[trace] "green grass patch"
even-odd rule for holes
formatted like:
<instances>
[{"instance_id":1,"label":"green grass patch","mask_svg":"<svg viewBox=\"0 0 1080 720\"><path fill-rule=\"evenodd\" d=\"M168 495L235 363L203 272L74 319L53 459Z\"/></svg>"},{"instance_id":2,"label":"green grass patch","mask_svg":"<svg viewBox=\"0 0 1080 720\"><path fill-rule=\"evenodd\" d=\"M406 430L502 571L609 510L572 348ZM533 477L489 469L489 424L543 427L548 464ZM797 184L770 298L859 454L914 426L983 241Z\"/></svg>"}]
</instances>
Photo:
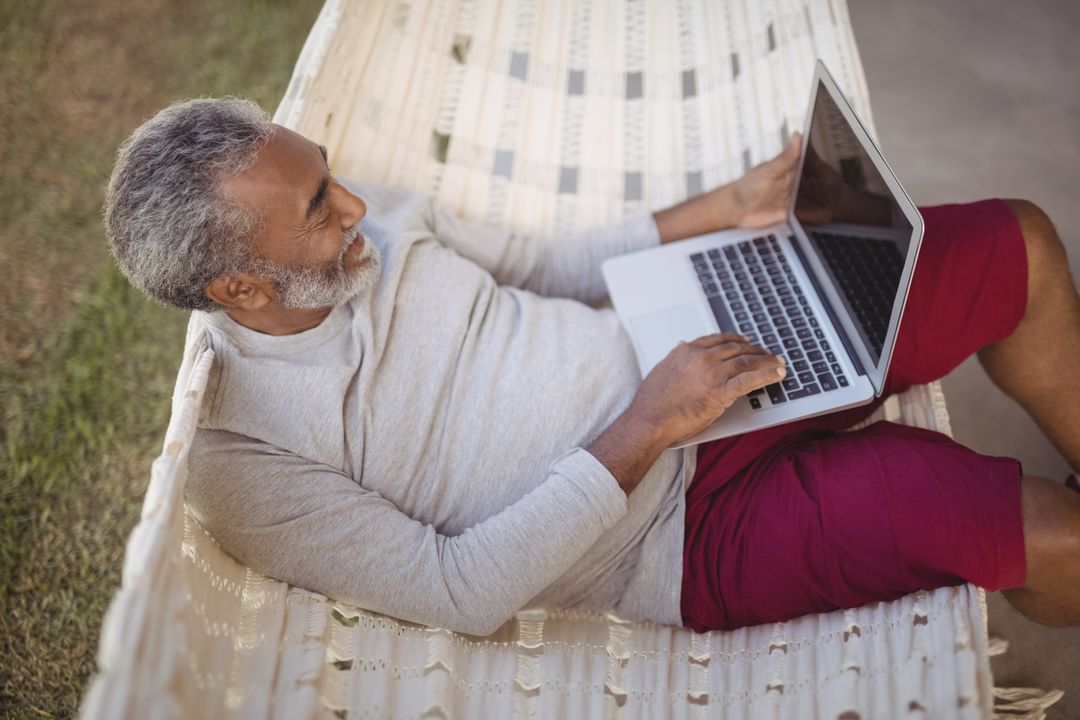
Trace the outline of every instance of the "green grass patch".
<instances>
[{"instance_id":1,"label":"green grass patch","mask_svg":"<svg viewBox=\"0 0 1080 720\"><path fill-rule=\"evenodd\" d=\"M143 120L171 101L197 96L234 94L251 97L271 111L282 95L302 43L321 6L320 0L280 3L263 0L142 0L138 3L42 1L0 3L0 83L6 94L0 109L0 262L6 278L0 289L0 392L4 424L0 429L0 717L73 717L94 664L100 621L118 586L124 545L137 520L153 457L160 451L176 369L180 361L186 314L153 305L132 289L110 264L100 220L101 202L117 145Z\"/></svg>"}]
</instances>

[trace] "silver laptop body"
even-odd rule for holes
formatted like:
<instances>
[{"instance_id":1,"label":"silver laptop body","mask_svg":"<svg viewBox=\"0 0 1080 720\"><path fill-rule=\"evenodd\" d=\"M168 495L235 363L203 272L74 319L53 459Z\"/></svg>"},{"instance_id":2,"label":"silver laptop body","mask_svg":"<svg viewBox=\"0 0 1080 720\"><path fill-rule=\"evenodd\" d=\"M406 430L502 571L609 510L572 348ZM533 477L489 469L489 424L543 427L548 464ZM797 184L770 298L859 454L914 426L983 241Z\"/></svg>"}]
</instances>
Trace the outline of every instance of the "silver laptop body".
<instances>
[{"instance_id":1,"label":"silver laptop body","mask_svg":"<svg viewBox=\"0 0 1080 720\"><path fill-rule=\"evenodd\" d=\"M738 400L714 425L680 445L685 446L868 403L882 391L923 233L923 220L822 62L817 61L801 156L787 222L758 230L726 230L607 260L601 268L616 312L632 339L643 377L679 343L717 332L738 332L787 360L788 373L784 380Z\"/></svg>"}]
</instances>

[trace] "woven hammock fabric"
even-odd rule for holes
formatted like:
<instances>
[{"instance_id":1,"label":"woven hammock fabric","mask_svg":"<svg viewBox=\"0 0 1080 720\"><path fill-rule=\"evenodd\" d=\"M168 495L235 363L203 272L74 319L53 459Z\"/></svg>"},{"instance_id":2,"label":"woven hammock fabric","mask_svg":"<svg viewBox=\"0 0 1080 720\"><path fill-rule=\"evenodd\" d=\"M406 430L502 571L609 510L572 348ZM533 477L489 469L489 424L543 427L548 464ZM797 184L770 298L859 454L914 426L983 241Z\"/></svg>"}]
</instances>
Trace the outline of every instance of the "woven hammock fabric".
<instances>
[{"instance_id":1,"label":"woven hammock fabric","mask_svg":"<svg viewBox=\"0 0 1080 720\"><path fill-rule=\"evenodd\" d=\"M129 540L121 587L103 626L97 675L83 705L87 718L583 717L878 718L980 718L993 712L983 592L971 585L917 593L900 600L725 633L694 634L688 630L625 622L614 616L550 610L525 610L491 637L479 638L395 621L262 576L229 557L182 507L187 458L213 356L201 335L188 336L163 454L155 462L140 522ZM823 57L867 125L872 128L865 83L843 0L369 0L328 0L309 36L275 120L329 146L334 173L423 190L456 213L519 231L556 232L616 219L631 210L660 207L734 178L779 150L789 134L803 125L815 57ZM914 389L887 404L876 416L947 432L949 419L937 384Z\"/></svg>"}]
</instances>

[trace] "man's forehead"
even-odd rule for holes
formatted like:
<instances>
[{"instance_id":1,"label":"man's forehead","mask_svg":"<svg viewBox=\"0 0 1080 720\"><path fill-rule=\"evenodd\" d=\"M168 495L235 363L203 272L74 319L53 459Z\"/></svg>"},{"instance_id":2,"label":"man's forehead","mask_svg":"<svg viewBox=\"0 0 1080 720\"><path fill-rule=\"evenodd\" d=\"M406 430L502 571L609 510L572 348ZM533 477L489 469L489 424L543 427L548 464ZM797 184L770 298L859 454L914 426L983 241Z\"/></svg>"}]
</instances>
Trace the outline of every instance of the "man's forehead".
<instances>
[{"instance_id":1,"label":"man's forehead","mask_svg":"<svg viewBox=\"0 0 1080 720\"><path fill-rule=\"evenodd\" d=\"M298 204L306 193L313 167L312 156L318 157L317 146L296 132L275 124L272 138L259 150L254 163L243 171L228 178L222 183L222 189L226 195L245 203L258 207L276 206L281 203Z\"/></svg>"}]
</instances>

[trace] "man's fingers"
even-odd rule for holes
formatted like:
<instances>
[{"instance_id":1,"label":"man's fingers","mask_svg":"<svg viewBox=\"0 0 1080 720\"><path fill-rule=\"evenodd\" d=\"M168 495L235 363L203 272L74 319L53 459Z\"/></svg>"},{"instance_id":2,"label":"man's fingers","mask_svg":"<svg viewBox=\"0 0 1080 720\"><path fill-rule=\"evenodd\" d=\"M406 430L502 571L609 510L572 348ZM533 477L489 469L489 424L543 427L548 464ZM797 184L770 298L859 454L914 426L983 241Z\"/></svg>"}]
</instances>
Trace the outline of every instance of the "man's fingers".
<instances>
[{"instance_id":1,"label":"man's fingers","mask_svg":"<svg viewBox=\"0 0 1080 720\"><path fill-rule=\"evenodd\" d=\"M703 336L689 342L691 345L702 348L709 348L726 343L747 343L749 339L744 336L737 333L725 332Z\"/></svg>"},{"instance_id":2,"label":"man's fingers","mask_svg":"<svg viewBox=\"0 0 1080 720\"><path fill-rule=\"evenodd\" d=\"M763 355L771 357L766 349L746 342L729 342L716 345L709 348L710 352L715 353L716 357L721 360L727 360L745 355L749 356L758 355Z\"/></svg>"},{"instance_id":3,"label":"man's fingers","mask_svg":"<svg viewBox=\"0 0 1080 720\"><path fill-rule=\"evenodd\" d=\"M741 356L734 361L743 367L738 368L738 372L729 378L724 385L724 391L735 397L744 395L754 390L780 381L786 374L786 367L776 364L783 361L772 356L766 361L759 360L748 356Z\"/></svg>"},{"instance_id":4,"label":"man's fingers","mask_svg":"<svg viewBox=\"0 0 1080 720\"><path fill-rule=\"evenodd\" d=\"M786 376L786 369L773 367L739 374L731 378L725 383L724 392L729 393L733 397L741 397L756 389L778 382Z\"/></svg>"},{"instance_id":5,"label":"man's fingers","mask_svg":"<svg viewBox=\"0 0 1080 720\"><path fill-rule=\"evenodd\" d=\"M785 148L785 154L792 156L794 160L797 160L801 152L802 140L801 132L794 132L790 137L788 148Z\"/></svg>"}]
</instances>

